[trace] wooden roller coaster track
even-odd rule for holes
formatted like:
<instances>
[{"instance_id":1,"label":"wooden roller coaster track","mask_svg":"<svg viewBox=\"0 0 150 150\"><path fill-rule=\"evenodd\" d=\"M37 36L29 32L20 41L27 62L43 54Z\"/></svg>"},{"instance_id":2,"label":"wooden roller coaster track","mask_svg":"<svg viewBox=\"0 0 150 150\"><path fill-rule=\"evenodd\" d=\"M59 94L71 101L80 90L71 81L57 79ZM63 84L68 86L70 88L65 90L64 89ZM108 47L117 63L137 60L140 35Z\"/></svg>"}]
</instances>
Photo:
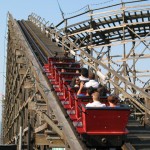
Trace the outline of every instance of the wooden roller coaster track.
<instances>
[{"instance_id":1,"label":"wooden roller coaster track","mask_svg":"<svg viewBox=\"0 0 150 150\"><path fill-rule=\"evenodd\" d=\"M97 79L108 87L112 93L117 93L122 100L132 108L131 120L129 121L128 128L130 132L127 143L123 145L122 149L149 149L150 138L150 132L149 128L150 122L150 104L149 100L150 82L149 66L144 64L150 64L150 48L149 44L150 32L150 6L149 1L134 1L134 3L122 3L107 7L90 10L76 16L66 18L57 25L50 24L40 17L33 13L29 16L28 20L16 21L9 13L8 28L7 66L6 83L6 93L3 105L3 144L16 144L18 149L38 149L43 150L47 148L62 147L73 150L89 149L85 143L81 140L62 105L58 99L58 93L53 90L53 85L50 84L46 75L43 69L44 64L48 61L48 57L57 56L62 57L67 54L77 60L82 66L86 66L93 70L97 75ZM72 20L81 17L81 21L71 24ZM85 20L85 14L90 18Z\"/></svg>"}]
</instances>

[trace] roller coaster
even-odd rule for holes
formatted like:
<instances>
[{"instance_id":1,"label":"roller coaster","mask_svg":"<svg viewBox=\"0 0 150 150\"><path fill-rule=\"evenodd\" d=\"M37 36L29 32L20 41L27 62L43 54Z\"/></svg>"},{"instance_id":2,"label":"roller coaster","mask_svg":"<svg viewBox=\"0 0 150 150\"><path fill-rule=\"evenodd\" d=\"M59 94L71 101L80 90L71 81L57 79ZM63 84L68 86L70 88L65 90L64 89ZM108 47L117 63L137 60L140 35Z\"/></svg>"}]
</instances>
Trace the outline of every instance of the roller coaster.
<instances>
[{"instance_id":1,"label":"roller coaster","mask_svg":"<svg viewBox=\"0 0 150 150\"><path fill-rule=\"evenodd\" d=\"M62 148L74 150L106 149L145 150L150 148L150 132L149 128L150 124L150 105L149 101L150 93L150 71L148 66L150 55L149 39L150 33L150 6L149 1L138 1L124 2L101 8L90 9L83 13L63 19L59 24L55 26L33 13L29 15L28 20L15 20L9 12L8 29L7 63L6 86L6 93L3 105L3 144L16 146L16 149L27 149L42 150L56 148ZM85 67L94 72L99 83L106 85L110 92L118 95L121 101L121 107L113 109L109 107L103 108L87 108L83 105L91 100L91 97L79 97L75 95L77 88L71 88L69 85L70 81L75 74L75 69ZM60 71L62 68L68 71L64 73ZM81 21L74 23L78 17Z\"/></svg>"}]
</instances>

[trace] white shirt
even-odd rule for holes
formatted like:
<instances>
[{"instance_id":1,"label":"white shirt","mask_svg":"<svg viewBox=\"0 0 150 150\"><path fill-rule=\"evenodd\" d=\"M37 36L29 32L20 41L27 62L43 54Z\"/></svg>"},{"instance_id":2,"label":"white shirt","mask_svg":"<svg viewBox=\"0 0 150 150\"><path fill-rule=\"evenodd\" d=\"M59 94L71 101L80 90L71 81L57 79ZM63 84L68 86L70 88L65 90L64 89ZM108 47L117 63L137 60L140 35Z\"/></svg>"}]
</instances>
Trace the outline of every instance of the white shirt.
<instances>
[{"instance_id":1,"label":"white shirt","mask_svg":"<svg viewBox=\"0 0 150 150\"><path fill-rule=\"evenodd\" d=\"M105 107L106 105L101 103L98 101L94 101L94 102L86 104L86 107Z\"/></svg>"},{"instance_id":2,"label":"white shirt","mask_svg":"<svg viewBox=\"0 0 150 150\"><path fill-rule=\"evenodd\" d=\"M83 77L84 76L79 76L79 79L82 81L89 81L89 78Z\"/></svg>"},{"instance_id":3,"label":"white shirt","mask_svg":"<svg viewBox=\"0 0 150 150\"><path fill-rule=\"evenodd\" d=\"M93 80L90 80L84 84L84 87L89 88L91 86L94 88L98 88L99 84L97 81Z\"/></svg>"}]
</instances>

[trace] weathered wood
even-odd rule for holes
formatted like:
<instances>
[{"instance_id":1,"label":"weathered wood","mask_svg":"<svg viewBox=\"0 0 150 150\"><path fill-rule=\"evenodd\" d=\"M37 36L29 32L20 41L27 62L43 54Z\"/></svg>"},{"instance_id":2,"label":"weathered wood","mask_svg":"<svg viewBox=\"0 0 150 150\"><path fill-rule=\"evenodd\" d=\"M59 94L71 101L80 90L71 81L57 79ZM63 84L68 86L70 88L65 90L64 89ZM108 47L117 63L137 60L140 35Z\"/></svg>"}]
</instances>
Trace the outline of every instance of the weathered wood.
<instances>
[{"instance_id":1,"label":"weathered wood","mask_svg":"<svg viewBox=\"0 0 150 150\"><path fill-rule=\"evenodd\" d=\"M20 69L19 68L19 73L20 75L24 75L26 73L26 69L22 69L24 68Z\"/></svg>"},{"instance_id":2,"label":"weathered wood","mask_svg":"<svg viewBox=\"0 0 150 150\"><path fill-rule=\"evenodd\" d=\"M44 124L34 129L34 133L37 133L46 129L47 127L47 123Z\"/></svg>"},{"instance_id":3,"label":"weathered wood","mask_svg":"<svg viewBox=\"0 0 150 150\"><path fill-rule=\"evenodd\" d=\"M145 114L144 123L146 128L150 128L150 113L149 115L146 111ZM148 109L149 107L150 109L150 99L146 98L145 99L145 103Z\"/></svg>"},{"instance_id":4,"label":"weathered wood","mask_svg":"<svg viewBox=\"0 0 150 150\"><path fill-rule=\"evenodd\" d=\"M33 87L35 85L31 82L27 81L23 83L25 84L23 85L25 89L29 89Z\"/></svg>"},{"instance_id":5,"label":"weathered wood","mask_svg":"<svg viewBox=\"0 0 150 150\"><path fill-rule=\"evenodd\" d=\"M29 97L27 101L25 101L21 107L20 107L16 116L15 115L11 123L11 124L7 129L7 130L4 135L5 136L6 136L13 125L16 119L17 120L19 117L20 112L25 108L23 107L26 107L29 102L33 100L31 99L33 99L35 95L33 93L33 96Z\"/></svg>"},{"instance_id":6,"label":"weathered wood","mask_svg":"<svg viewBox=\"0 0 150 150\"><path fill-rule=\"evenodd\" d=\"M47 135L56 135L56 132L55 132L51 130L46 130L43 132Z\"/></svg>"},{"instance_id":7,"label":"weathered wood","mask_svg":"<svg viewBox=\"0 0 150 150\"><path fill-rule=\"evenodd\" d=\"M38 103L37 104L37 110L39 110L46 111L47 109L47 104L42 104L42 105Z\"/></svg>"},{"instance_id":8,"label":"weathered wood","mask_svg":"<svg viewBox=\"0 0 150 150\"><path fill-rule=\"evenodd\" d=\"M32 102L34 101L28 103L28 110L36 110L37 106L36 107L36 102Z\"/></svg>"},{"instance_id":9,"label":"weathered wood","mask_svg":"<svg viewBox=\"0 0 150 150\"><path fill-rule=\"evenodd\" d=\"M22 58L17 58L16 63L21 64L25 64L26 62L24 58L25 57L20 57Z\"/></svg>"},{"instance_id":10,"label":"weathered wood","mask_svg":"<svg viewBox=\"0 0 150 150\"><path fill-rule=\"evenodd\" d=\"M61 138L59 137L55 135L56 136L47 136L46 139L49 140L59 140Z\"/></svg>"},{"instance_id":11,"label":"weathered wood","mask_svg":"<svg viewBox=\"0 0 150 150\"><path fill-rule=\"evenodd\" d=\"M53 129L61 138L62 139L64 140L64 135L62 131L58 128L56 124L54 124L54 122L44 113L40 111L36 110L37 113L41 115L42 115L42 117Z\"/></svg>"},{"instance_id":12,"label":"weathered wood","mask_svg":"<svg viewBox=\"0 0 150 150\"><path fill-rule=\"evenodd\" d=\"M20 56L23 55L22 51L18 49L16 49L16 53L15 51L16 56Z\"/></svg>"},{"instance_id":13,"label":"weathered wood","mask_svg":"<svg viewBox=\"0 0 150 150\"><path fill-rule=\"evenodd\" d=\"M28 127L27 126L24 130L23 128L23 134L28 131Z\"/></svg>"},{"instance_id":14,"label":"weathered wood","mask_svg":"<svg viewBox=\"0 0 150 150\"><path fill-rule=\"evenodd\" d=\"M33 54L31 52L30 48L24 39L19 29L16 23L12 18L12 24L11 31L14 27L17 32L17 35L13 30L10 34L14 36L12 37L19 38L17 41L21 40L20 45L23 49L22 51L24 55L26 62L27 67L29 67L29 73L33 75L34 79L34 83L35 87L32 88L41 95L41 101L46 101L44 102L48 105L44 105L38 104L34 102L28 103L29 117L32 117L31 121L33 125L36 123L36 127L37 133L41 131L45 132L44 124L40 125L42 121L40 120L42 119L48 123L58 135L65 140L69 141L69 145L71 145L72 149L83 149L78 140L78 138L65 117L61 108L58 103L54 92L50 88L48 82L45 81L45 77L42 73L42 70L35 59ZM88 37L88 31L98 42L89 44L89 48L94 48L92 47L98 44L102 45L106 48L112 41L116 41L124 44L127 42L129 42L129 40L120 40L125 33L120 32L127 26L131 27L132 26L140 30L142 23L132 23L128 23L122 22L122 15L118 20L117 16L113 21L113 17L108 20L105 16L104 18L103 25L96 27L96 25L92 26L88 21L88 25L85 25L86 30L83 30L82 26L78 25L82 28L78 30L77 27L72 33L71 31L72 35L77 34L77 36L81 37L81 41L85 44L89 42ZM13 91L10 86L12 82L11 78L15 75L18 70L19 66L21 66L23 62L17 58L19 63L20 64L16 64L15 59L16 58L13 54L14 57L8 59L13 62L10 66L10 70L12 70L9 81L10 81L8 85L9 89L10 97L13 98L16 94L15 98L18 98L20 92L21 97L19 97L20 101L19 100L21 108L17 108L19 112L24 112L24 105L22 108L23 103L26 99L28 90L31 86L27 82L25 83L27 76L26 72L18 74L20 80L16 90L16 80L13 84ZM10 113L7 119L9 130L8 135L12 136L13 125L15 121L19 121L18 117L16 117L18 113L13 114L13 110L14 108L16 113L17 111L16 103L13 107L9 106L8 111ZM58 34L54 32L53 37L55 33L56 38L60 39L64 48L66 43L71 46L71 51L75 55L74 47L79 50L76 46L75 47L73 41L71 44L63 35L63 37ZM129 82L118 76L111 70L107 69L107 66L101 61L95 61L95 64L101 64L95 67L96 69L100 66L109 71L115 76L119 79L119 81L128 84ZM46 114L51 114L47 112L43 112L48 110L54 110L53 111L62 128L62 130L59 129L52 119ZM38 39L42 39L42 36L36 36L41 34L39 31L36 35L26 24L26 26L31 32L35 36L33 36L37 43L41 41ZM118 80L113 87L123 92L124 88L118 87ZM85 61L89 57L81 50L81 53L84 59L85 54ZM44 137L46 139L53 140L59 138L59 137ZM134 100L132 96L122 93L125 95L133 100ZM125 58L121 61L127 61L131 57L127 58L123 57ZM149 96L137 88L136 89L145 94L145 97ZM145 22L144 28L150 23ZM12 51L16 50L18 42L17 42L14 49ZM129 34L126 39L131 38L131 35ZM113 22L115 27L109 25ZM75 44L82 45L79 41ZM35 117L36 112L40 115ZM135 19L137 20L137 15L134 15ZM114 82L114 80L110 80L109 83ZM147 29L143 29L146 34ZM54 47L50 43L48 46ZM28 85L24 86L23 87L23 83L24 83ZM16 120L13 120L14 115L16 118ZM33 100L36 101L36 95ZM135 39L130 41L135 42ZM9 105L9 100L6 105ZM140 18L141 21L144 18ZM101 24L100 20L98 24ZM36 32L39 30L36 28ZM44 146L42 144L43 148L44 150ZM91 57L90 59L94 60ZM129 85L132 87L132 84ZM83 39L85 39L85 43ZM16 69L12 69L16 67ZM109 36L111 39L110 41ZM115 32L116 30L117 34ZM47 41L43 40L45 42ZM115 44L118 45L118 43ZM24 117L27 118L27 116ZM16 127L17 129L17 124ZM64 136L63 134L64 131Z\"/></svg>"},{"instance_id":15,"label":"weathered wood","mask_svg":"<svg viewBox=\"0 0 150 150\"><path fill-rule=\"evenodd\" d=\"M49 147L65 147L65 146L62 140L60 139L56 139L48 141L50 140L46 140L46 138L44 134L36 134L35 137L35 144L38 145L49 145Z\"/></svg>"},{"instance_id":16,"label":"weathered wood","mask_svg":"<svg viewBox=\"0 0 150 150\"><path fill-rule=\"evenodd\" d=\"M118 77L114 77L114 82L117 86L119 83L119 78ZM115 95L119 95L119 91L115 86L114 93Z\"/></svg>"}]
</instances>

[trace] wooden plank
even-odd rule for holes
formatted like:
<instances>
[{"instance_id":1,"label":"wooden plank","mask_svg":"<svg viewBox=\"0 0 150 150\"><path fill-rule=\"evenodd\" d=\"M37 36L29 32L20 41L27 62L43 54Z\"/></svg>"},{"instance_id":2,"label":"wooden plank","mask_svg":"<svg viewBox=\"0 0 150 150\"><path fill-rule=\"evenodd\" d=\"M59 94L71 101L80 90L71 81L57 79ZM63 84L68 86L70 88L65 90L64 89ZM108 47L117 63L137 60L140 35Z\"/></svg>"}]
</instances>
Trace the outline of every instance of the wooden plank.
<instances>
[{"instance_id":1,"label":"wooden plank","mask_svg":"<svg viewBox=\"0 0 150 150\"><path fill-rule=\"evenodd\" d=\"M36 133L37 133L47 128L47 123L44 124L38 127L33 131Z\"/></svg>"},{"instance_id":2,"label":"wooden plank","mask_svg":"<svg viewBox=\"0 0 150 150\"><path fill-rule=\"evenodd\" d=\"M24 75L26 73L26 69L20 68L19 71L19 75Z\"/></svg>"},{"instance_id":3,"label":"wooden plank","mask_svg":"<svg viewBox=\"0 0 150 150\"><path fill-rule=\"evenodd\" d=\"M32 88L34 85L32 82L27 81L26 83L25 81L23 87L26 89Z\"/></svg>"},{"instance_id":4,"label":"wooden plank","mask_svg":"<svg viewBox=\"0 0 150 150\"><path fill-rule=\"evenodd\" d=\"M59 136L64 140L64 135L62 131L58 128L56 124L54 124L54 122L44 113L40 111L36 110L37 113L41 115L42 115L43 119L48 123Z\"/></svg>"},{"instance_id":5,"label":"wooden plank","mask_svg":"<svg viewBox=\"0 0 150 150\"><path fill-rule=\"evenodd\" d=\"M47 140L46 139L46 138L44 134L36 134L35 137L35 145L49 145L49 147L54 147L52 148L57 147L65 147L65 145L61 139L49 140L51 141Z\"/></svg>"},{"instance_id":6,"label":"wooden plank","mask_svg":"<svg viewBox=\"0 0 150 150\"><path fill-rule=\"evenodd\" d=\"M27 132L28 131L28 127L26 127L23 131L23 133Z\"/></svg>"},{"instance_id":7,"label":"wooden plank","mask_svg":"<svg viewBox=\"0 0 150 150\"><path fill-rule=\"evenodd\" d=\"M47 105L45 104L41 105L37 104L37 110L47 111Z\"/></svg>"},{"instance_id":8,"label":"wooden plank","mask_svg":"<svg viewBox=\"0 0 150 150\"><path fill-rule=\"evenodd\" d=\"M51 130L46 130L45 129L44 134L49 135L56 135L56 132L55 132Z\"/></svg>"},{"instance_id":9,"label":"wooden plank","mask_svg":"<svg viewBox=\"0 0 150 150\"><path fill-rule=\"evenodd\" d=\"M26 62L24 58L25 57L20 57L22 58L17 58L16 63L21 64L25 64Z\"/></svg>"},{"instance_id":10,"label":"wooden plank","mask_svg":"<svg viewBox=\"0 0 150 150\"><path fill-rule=\"evenodd\" d=\"M36 110L37 106L36 107L36 102L29 102L28 105L28 110Z\"/></svg>"},{"instance_id":11,"label":"wooden plank","mask_svg":"<svg viewBox=\"0 0 150 150\"><path fill-rule=\"evenodd\" d=\"M114 78L114 82L117 86L119 83L119 78L115 76ZM114 93L115 95L119 95L119 91L118 88L114 87Z\"/></svg>"},{"instance_id":12,"label":"wooden plank","mask_svg":"<svg viewBox=\"0 0 150 150\"><path fill-rule=\"evenodd\" d=\"M35 94L35 92L32 96L27 99L27 101L25 101L21 107L20 107L18 112L14 118L13 119L11 124L5 133L4 137L5 137L13 125L15 121L16 119L17 121L17 117L18 118L20 113L24 108L24 106L25 108L27 104L31 101L32 101L33 97L34 99Z\"/></svg>"},{"instance_id":13,"label":"wooden plank","mask_svg":"<svg viewBox=\"0 0 150 150\"><path fill-rule=\"evenodd\" d=\"M15 54L18 56L23 55L22 51L18 49L17 48Z\"/></svg>"}]
</instances>

